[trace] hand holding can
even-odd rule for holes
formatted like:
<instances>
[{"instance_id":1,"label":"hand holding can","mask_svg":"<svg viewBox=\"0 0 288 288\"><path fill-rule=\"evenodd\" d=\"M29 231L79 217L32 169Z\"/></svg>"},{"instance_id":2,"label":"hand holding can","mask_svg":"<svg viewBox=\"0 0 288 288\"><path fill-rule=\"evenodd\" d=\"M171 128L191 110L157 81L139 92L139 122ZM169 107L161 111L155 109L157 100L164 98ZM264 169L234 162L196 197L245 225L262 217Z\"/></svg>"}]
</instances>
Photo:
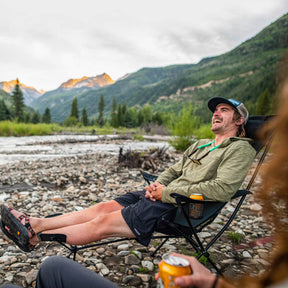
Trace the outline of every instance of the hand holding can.
<instances>
[{"instance_id":1,"label":"hand holding can","mask_svg":"<svg viewBox=\"0 0 288 288\"><path fill-rule=\"evenodd\" d=\"M160 288L166 288L170 287L181 288L173 282L175 278L180 276L192 274L192 273L189 261L183 258L171 255L164 255L161 262L159 264L159 277L157 283L157 287Z\"/></svg>"}]
</instances>

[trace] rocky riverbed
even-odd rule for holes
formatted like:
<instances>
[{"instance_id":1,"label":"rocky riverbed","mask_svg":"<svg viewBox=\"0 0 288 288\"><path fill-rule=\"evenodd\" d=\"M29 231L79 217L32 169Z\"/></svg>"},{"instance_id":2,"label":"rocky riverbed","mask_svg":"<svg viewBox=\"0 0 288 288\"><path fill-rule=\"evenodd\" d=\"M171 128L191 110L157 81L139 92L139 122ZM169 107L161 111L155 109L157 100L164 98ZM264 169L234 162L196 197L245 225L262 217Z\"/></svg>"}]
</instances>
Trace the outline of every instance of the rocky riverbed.
<instances>
[{"instance_id":1,"label":"rocky riverbed","mask_svg":"<svg viewBox=\"0 0 288 288\"><path fill-rule=\"evenodd\" d=\"M96 203L113 199L117 195L144 188L145 184L139 168L126 168L119 164L117 155L99 154L88 154L49 160L45 159L35 161L14 163L0 167L1 171L0 180L0 203L6 202L22 212L26 212L33 216L45 216L57 213L64 213L85 208ZM161 259L161 255L168 252L193 253L184 240L174 239L167 242L153 258L151 254L159 244L159 240L152 240L149 247L143 247L134 240L115 243L83 250L78 253L76 259L79 263L119 284L120 287L155 287L154 275L157 270L157 265ZM258 275L264 271L268 265L267 258L272 247L271 241L265 244L254 243L255 239L266 237L271 234L271 227L264 223L260 205L254 203L253 194L246 199L239 215L230 227L230 235L226 232L210 250L212 257L219 265L226 276L235 278L243 274ZM26 287L34 287L36 275L40 265L46 258L52 255L69 255L68 250L56 243L41 243L30 253L25 253L20 250L0 232L0 284L10 282ZM235 202L227 205L223 212L209 227L204 229L201 235L205 242L209 241L215 228L219 228L234 208ZM158 170L154 173L159 173L179 159L181 155L169 151L167 159L158 164ZM234 235L244 234L243 244L250 244L236 249L231 239L231 234L236 231Z\"/></svg>"}]
</instances>

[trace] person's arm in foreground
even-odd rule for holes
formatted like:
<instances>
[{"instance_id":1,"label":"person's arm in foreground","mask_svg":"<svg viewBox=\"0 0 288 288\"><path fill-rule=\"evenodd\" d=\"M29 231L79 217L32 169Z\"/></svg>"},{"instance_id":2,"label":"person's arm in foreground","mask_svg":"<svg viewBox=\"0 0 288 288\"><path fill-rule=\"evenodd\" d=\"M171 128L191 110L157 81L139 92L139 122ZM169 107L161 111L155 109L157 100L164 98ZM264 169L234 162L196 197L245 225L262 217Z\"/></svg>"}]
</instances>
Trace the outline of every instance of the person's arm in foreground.
<instances>
[{"instance_id":1,"label":"person's arm in foreground","mask_svg":"<svg viewBox=\"0 0 288 288\"><path fill-rule=\"evenodd\" d=\"M226 282L223 278L218 278L217 280L217 276L213 274L196 259L195 257L187 256L180 254L173 253L172 255L176 256L181 257L188 260L192 271L191 275L182 276L175 278L175 284L179 286L180 287L188 287L192 286L196 288L212 288L216 287L235 288L234 286ZM158 274L155 275L156 280L159 278ZM213 285L216 284L216 286Z\"/></svg>"}]
</instances>

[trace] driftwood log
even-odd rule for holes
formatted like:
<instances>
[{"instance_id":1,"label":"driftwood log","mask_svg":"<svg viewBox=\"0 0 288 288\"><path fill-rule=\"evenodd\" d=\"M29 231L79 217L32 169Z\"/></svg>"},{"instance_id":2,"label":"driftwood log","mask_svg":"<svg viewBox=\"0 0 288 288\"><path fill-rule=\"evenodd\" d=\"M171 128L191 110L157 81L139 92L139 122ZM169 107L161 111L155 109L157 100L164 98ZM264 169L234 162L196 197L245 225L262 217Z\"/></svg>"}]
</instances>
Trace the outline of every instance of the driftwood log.
<instances>
[{"instance_id":1,"label":"driftwood log","mask_svg":"<svg viewBox=\"0 0 288 288\"><path fill-rule=\"evenodd\" d=\"M123 167L134 168L140 168L144 170L156 172L158 171L159 163L163 161L167 161L170 157L168 153L167 152L168 147L150 149L147 151L134 151L130 149L128 149L124 154L122 146L119 151L118 161L119 165Z\"/></svg>"}]
</instances>

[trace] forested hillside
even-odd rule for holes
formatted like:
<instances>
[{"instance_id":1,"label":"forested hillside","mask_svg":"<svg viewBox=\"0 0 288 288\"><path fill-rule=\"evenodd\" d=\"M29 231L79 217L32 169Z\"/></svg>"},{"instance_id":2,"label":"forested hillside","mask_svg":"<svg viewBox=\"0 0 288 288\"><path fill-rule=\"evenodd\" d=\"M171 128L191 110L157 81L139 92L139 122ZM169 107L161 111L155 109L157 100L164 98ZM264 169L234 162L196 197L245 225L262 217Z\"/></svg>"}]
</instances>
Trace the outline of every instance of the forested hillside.
<instances>
[{"instance_id":1,"label":"forested hillside","mask_svg":"<svg viewBox=\"0 0 288 288\"><path fill-rule=\"evenodd\" d=\"M72 101L77 96L79 109L86 108L89 117L97 117L100 95L104 96L106 114L111 111L113 96L118 103L126 103L128 107L137 106L143 106L149 103L154 111L179 111L190 102L195 108L195 115L205 121L210 120L210 115L207 111L206 103L209 98L217 95L229 98L236 98L245 102L252 114L256 114L258 99L265 93L271 100L274 96L276 87L276 71L278 62L283 56L288 47L288 14L285 15L264 29L254 37L243 43L231 51L219 56L204 59L197 64L183 65L176 65L158 68L144 68L111 85L95 90L84 91L75 89L64 93L59 90L59 94L49 95L49 91L30 105L43 113L46 107L50 108L53 121L63 121L69 114Z\"/></svg>"}]
</instances>

